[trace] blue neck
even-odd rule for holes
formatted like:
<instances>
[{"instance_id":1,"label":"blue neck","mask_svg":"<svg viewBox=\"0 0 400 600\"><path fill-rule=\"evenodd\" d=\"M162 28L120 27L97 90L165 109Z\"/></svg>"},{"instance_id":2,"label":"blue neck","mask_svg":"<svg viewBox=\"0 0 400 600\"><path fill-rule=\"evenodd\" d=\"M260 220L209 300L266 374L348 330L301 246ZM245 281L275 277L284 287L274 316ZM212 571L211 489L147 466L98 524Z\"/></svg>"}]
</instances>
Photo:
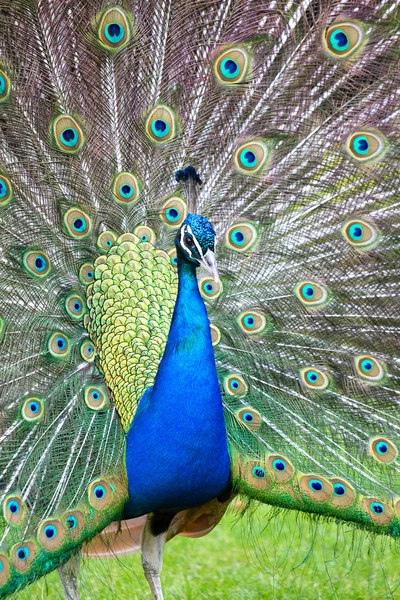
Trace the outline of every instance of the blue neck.
<instances>
[{"instance_id":1,"label":"blue neck","mask_svg":"<svg viewBox=\"0 0 400 600\"><path fill-rule=\"evenodd\" d=\"M199 505L223 493L228 484L230 468L222 403L207 312L198 289L195 266L178 257L179 288L166 347L157 374L153 388L145 392L128 434L126 459L129 488L129 501L126 513L132 516L169 508L173 509ZM156 478L149 477L149 473L157 473Z\"/></svg>"},{"instance_id":2,"label":"blue neck","mask_svg":"<svg viewBox=\"0 0 400 600\"><path fill-rule=\"evenodd\" d=\"M219 386L211 337L210 325L206 309L198 288L195 265L184 261L178 256L178 274L179 282L177 299L175 305L169 334L164 353L157 374L151 396L151 402L154 408L156 403L161 402L164 411L168 405L171 410L187 411L198 414L200 420L204 420L204 409L213 409L222 417L222 401Z\"/></svg>"},{"instance_id":3,"label":"blue neck","mask_svg":"<svg viewBox=\"0 0 400 600\"><path fill-rule=\"evenodd\" d=\"M155 389L165 368L172 368L174 362L184 358L185 365L199 361L211 360L214 366L214 359L209 322L205 306L198 288L195 265L178 259L178 274L179 282L177 299L174 309L169 335L163 357L160 363L155 385Z\"/></svg>"}]
</instances>

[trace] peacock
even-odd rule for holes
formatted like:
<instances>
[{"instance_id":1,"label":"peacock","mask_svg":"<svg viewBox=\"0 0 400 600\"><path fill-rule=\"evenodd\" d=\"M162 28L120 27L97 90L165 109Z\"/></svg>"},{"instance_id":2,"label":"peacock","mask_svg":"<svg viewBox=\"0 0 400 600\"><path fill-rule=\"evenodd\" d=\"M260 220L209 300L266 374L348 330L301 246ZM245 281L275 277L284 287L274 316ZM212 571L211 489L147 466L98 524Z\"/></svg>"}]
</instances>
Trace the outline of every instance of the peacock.
<instances>
[{"instance_id":1,"label":"peacock","mask_svg":"<svg viewBox=\"0 0 400 600\"><path fill-rule=\"evenodd\" d=\"M398 47L400 32L399 3L383 0L0 0L0 493L0 597L5 597L58 568L68 600L78 599L76 568L80 553L110 524L118 530L129 519L146 516L141 543L143 568L155 599L163 599L160 575L165 541L179 529L190 532L205 513L215 525L234 496L341 522L372 533L400 538L400 444L399 171Z\"/></svg>"}]
</instances>

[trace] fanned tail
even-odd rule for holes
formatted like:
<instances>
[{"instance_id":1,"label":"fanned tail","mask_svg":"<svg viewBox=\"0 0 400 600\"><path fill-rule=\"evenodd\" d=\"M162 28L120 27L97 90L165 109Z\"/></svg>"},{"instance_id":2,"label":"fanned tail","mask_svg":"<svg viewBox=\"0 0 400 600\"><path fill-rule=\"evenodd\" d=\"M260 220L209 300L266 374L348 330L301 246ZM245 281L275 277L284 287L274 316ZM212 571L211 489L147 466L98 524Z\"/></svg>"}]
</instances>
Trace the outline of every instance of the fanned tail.
<instances>
[{"instance_id":1,"label":"fanned tail","mask_svg":"<svg viewBox=\"0 0 400 600\"><path fill-rule=\"evenodd\" d=\"M396 48L399 34L396 3L379 1L356 3L309 0L285 3L233 0L222 2L129 2L111 7L96 1L0 2L2 33L0 44L0 229L1 447L1 594L7 594L65 561L74 550L119 516L126 497L124 432L106 383L113 379L96 355L93 305L85 296L96 274L115 267L152 287L156 279L165 296L164 312L152 305L153 314L162 314L158 348L128 402L117 405L128 428L141 394L154 377L166 338L174 298L174 234L188 212L182 185L174 179L174 172L192 164L203 181L196 209L211 220L219 236L220 285L201 274L199 284L208 307L224 399L237 490L268 503L354 522L371 530L399 536L399 372L398 249L399 211L396 193L399 182ZM157 326L136 322L120 335L138 334L142 341L132 359L135 365L150 354L147 344ZM135 267L115 257L124 242L133 245ZM149 289L139 294L143 307L154 301Z\"/></svg>"}]
</instances>

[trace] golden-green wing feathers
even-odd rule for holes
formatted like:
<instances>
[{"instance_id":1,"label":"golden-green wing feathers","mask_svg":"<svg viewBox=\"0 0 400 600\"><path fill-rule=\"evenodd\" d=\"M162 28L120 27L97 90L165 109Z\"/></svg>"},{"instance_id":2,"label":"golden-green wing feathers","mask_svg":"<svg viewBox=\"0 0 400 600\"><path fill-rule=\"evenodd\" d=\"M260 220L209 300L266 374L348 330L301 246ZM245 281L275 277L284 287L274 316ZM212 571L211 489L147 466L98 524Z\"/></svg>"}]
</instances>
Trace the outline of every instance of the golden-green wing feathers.
<instances>
[{"instance_id":1,"label":"golden-green wing feathers","mask_svg":"<svg viewBox=\"0 0 400 600\"><path fill-rule=\"evenodd\" d=\"M99 257L95 262L94 283L89 286L87 291L89 312L87 327L97 349L100 368L112 393L114 403L119 414L123 428L128 430L143 392L153 385L158 366L163 354L169 330L177 289L177 277L168 255L161 251L157 251L151 243L141 240L149 236L150 228L140 227L137 231L138 235L126 234L119 237L106 256Z\"/></svg>"}]
</instances>

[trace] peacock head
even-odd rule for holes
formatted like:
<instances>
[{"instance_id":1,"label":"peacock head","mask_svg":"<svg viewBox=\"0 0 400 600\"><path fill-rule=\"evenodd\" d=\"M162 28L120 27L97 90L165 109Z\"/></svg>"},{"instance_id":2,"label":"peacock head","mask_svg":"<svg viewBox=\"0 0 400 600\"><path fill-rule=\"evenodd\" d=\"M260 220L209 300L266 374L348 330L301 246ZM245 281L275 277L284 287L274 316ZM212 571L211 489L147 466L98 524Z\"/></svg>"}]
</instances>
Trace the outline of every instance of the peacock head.
<instances>
[{"instance_id":1,"label":"peacock head","mask_svg":"<svg viewBox=\"0 0 400 600\"><path fill-rule=\"evenodd\" d=\"M175 238L175 242L178 257L183 261L194 264L197 267L201 265L209 272L214 280L218 283L218 273L215 254L215 232L210 222L203 216L196 214L188 214L178 231Z\"/></svg>"}]
</instances>

